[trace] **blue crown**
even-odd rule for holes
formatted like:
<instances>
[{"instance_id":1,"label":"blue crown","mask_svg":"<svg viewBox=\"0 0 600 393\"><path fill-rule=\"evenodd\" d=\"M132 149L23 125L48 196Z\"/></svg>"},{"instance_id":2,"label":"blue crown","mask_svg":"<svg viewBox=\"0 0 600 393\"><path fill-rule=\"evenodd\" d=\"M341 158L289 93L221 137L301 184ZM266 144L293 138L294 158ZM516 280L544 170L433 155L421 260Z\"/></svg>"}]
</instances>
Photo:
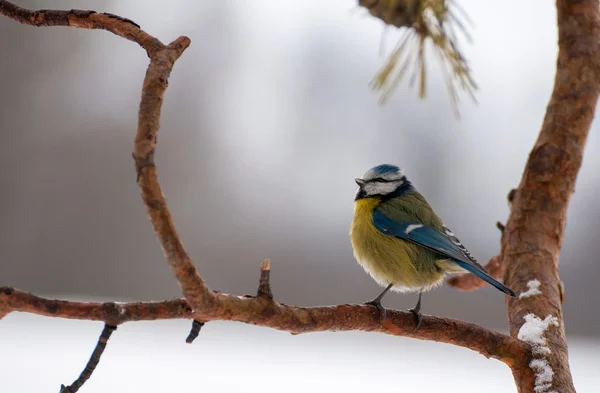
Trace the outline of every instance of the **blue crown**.
<instances>
[{"instance_id":1,"label":"blue crown","mask_svg":"<svg viewBox=\"0 0 600 393\"><path fill-rule=\"evenodd\" d=\"M373 172L380 174L391 173L396 173L400 171L399 167L392 165L387 164L383 164L377 166L373 168Z\"/></svg>"}]
</instances>

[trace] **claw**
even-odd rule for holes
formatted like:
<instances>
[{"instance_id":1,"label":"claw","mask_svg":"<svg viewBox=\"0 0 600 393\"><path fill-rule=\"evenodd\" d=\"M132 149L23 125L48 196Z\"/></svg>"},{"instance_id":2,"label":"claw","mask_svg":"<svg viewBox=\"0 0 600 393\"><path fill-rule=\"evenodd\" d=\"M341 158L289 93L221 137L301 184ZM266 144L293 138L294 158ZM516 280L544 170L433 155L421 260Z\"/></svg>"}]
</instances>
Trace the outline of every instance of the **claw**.
<instances>
[{"instance_id":1,"label":"claw","mask_svg":"<svg viewBox=\"0 0 600 393\"><path fill-rule=\"evenodd\" d=\"M366 305L368 305L375 306L377 309L380 315L380 319L383 320L387 319L386 318L386 309L382 306L381 301L376 299L368 302L363 303Z\"/></svg>"},{"instance_id":2,"label":"claw","mask_svg":"<svg viewBox=\"0 0 600 393\"><path fill-rule=\"evenodd\" d=\"M407 310L410 311L415 316L416 320L416 325L415 330L418 330L422 321L421 305L421 301L422 293L419 293L418 301L416 305L411 309Z\"/></svg>"},{"instance_id":3,"label":"claw","mask_svg":"<svg viewBox=\"0 0 600 393\"><path fill-rule=\"evenodd\" d=\"M422 315L420 311L414 308L407 311L410 311L415 316L416 320L416 325L415 330L418 330L422 321Z\"/></svg>"},{"instance_id":4,"label":"claw","mask_svg":"<svg viewBox=\"0 0 600 393\"><path fill-rule=\"evenodd\" d=\"M375 306L378 310L382 321L386 319L386 309L382 306L381 301L381 300L386 293L392 288L394 284L390 283L376 298L368 302L364 303L366 305L370 305Z\"/></svg>"}]
</instances>

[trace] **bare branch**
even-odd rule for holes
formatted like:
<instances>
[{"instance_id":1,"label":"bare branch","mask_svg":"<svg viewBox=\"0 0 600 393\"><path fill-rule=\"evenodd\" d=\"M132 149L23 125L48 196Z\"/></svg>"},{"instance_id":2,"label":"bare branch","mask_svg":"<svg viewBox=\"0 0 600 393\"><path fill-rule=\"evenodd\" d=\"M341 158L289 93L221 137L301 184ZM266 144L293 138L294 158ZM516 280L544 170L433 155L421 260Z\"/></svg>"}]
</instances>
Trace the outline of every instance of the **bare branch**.
<instances>
[{"instance_id":1,"label":"bare branch","mask_svg":"<svg viewBox=\"0 0 600 393\"><path fill-rule=\"evenodd\" d=\"M186 37L180 37L172 43L156 51L151 57L151 61L144 80L138 119L138 126L135 139L133 156L137 174L137 180L146 209L155 231L158 237L166 259L170 266L181 288L186 301L195 309L205 309L214 307L216 299L214 295L204 283L188 255L176 230L159 183L154 158L164 93L168 84L168 79L174 63L189 45L191 41Z\"/></svg>"},{"instance_id":2,"label":"bare branch","mask_svg":"<svg viewBox=\"0 0 600 393\"><path fill-rule=\"evenodd\" d=\"M415 318L411 312L388 310L386 319L382 324L378 312L368 305L343 305L319 307L300 307L285 305L257 297L242 297L221 293L217 294L219 307L206 312L198 312L193 314L184 299L176 299L160 302L134 303L86 303L46 299L10 287L0 287L0 302L9 312L14 311L28 312L51 317L101 321L114 326L131 321L166 319L198 319L203 321L226 320L248 323L297 334L324 331L369 331L446 343L464 347L511 365L520 362L528 352L528 345L518 340L473 324L456 320L431 316L424 316L419 329L415 331Z\"/></svg>"},{"instance_id":3,"label":"bare branch","mask_svg":"<svg viewBox=\"0 0 600 393\"><path fill-rule=\"evenodd\" d=\"M154 153L159 125L159 120L164 93L169 75L175 62L191 42L188 37L180 37L167 46L140 29L138 25L127 19L110 14L100 14L93 11L82 11L78 10L64 11L43 10L35 11L24 9L4 0L0 0L0 13L21 23L37 26L67 26L90 29L104 29L135 42L146 49L150 62L144 81L138 119L138 126L133 155L138 176L138 182L147 211L161 243L162 248L187 301L193 307L201 304L205 307L211 306L215 299L212 293L204 284L187 254L176 231L159 184L154 163Z\"/></svg>"},{"instance_id":4,"label":"bare branch","mask_svg":"<svg viewBox=\"0 0 600 393\"><path fill-rule=\"evenodd\" d=\"M179 38L167 47L156 52L152 57L144 82L139 112L138 126L133 153L138 179L138 183L146 209L162 247L164 255L181 287L184 296L193 309L213 307L216 299L211 291L207 288L188 255L176 230L159 183L154 158L162 104L168 78L174 63L191 41L186 38Z\"/></svg>"},{"instance_id":5,"label":"bare branch","mask_svg":"<svg viewBox=\"0 0 600 393\"><path fill-rule=\"evenodd\" d=\"M5 310L4 315L13 312L26 312L51 317L56 317L72 319L79 319L104 322L109 325L116 326L125 322L170 319L188 319L192 317L191 309L183 299L176 299L158 302L144 302L122 303L113 302L97 303L90 303L48 299L36 296L30 293L9 287L0 287L0 306Z\"/></svg>"},{"instance_id":6,"label":"bare branch","mask_svg":"<svg viewBox=\"0 0 600 393\"><path fill-rule=\"evenodd\" d=\"M504 224L499 221L497 221L496 226L499 231L503 234L504 234L505 228L505 224Z\"/></svg>"},{"instance_id":7,"label":"bare branch","mask_svg":"<svg viewBox=\"0 0 600 393\"><path fill-rule=\"evenodd\" d=\"M128 19L107 13L98 13L94 11L84 10L71 10L67 11L57 10L43 10L35 11L22 8L8 1L1 0L0 3L0 14L8 17L20 23L39 27L46 26L67 26L86 29L102 29L137 43L147 51L149 57L165 46L160 41L141 30L140 26Z\"/></svg>"},{"instance_id":8,"label":"bare branch","mask_svg":"<svg viewBox=\"0 0 600 393\"><path fill-rule=\"evenodd\" d=\"M118 327L105 324L105 325L96 346L85 368L77 379L69 386L61 385L60 393L76 393L91 376L98 364L101 356L111 335Z\"/></svg>"},{"instance_id":9,"label":"bare branch","mask_svg":"<svg viewBox=\"0 0 600 393\"><path fill-rule=\"evenodd\" d=\"M273 300L273 297L270 286L270 259L266 259L261 263L260 268L261 272L259 281L259 285L257 293L257 297L263 297L269 300Z\"/></svg>"},{"instance_id":10,"label":"bare branch","mask_svg":"<svg viewBox=\"0 0 600 393\"><path fill-rule=\"evenodd\" d=\"M558 327L553 326L544 332L547 345L546 353L536 357L537 363L532 363L532 368L540 364L548 365L541 371L552 372L551 381L535 390L575 393L568 361L566 337L562 320L560 280L558 273L559 253L564 234L567 207L581 166L584 148L593 118L600 90L600 3L596 0L557 0L558 41L559 47L555 84L539 136L530 154L518 189L508 197L512 200L511 213L507 223L502 245L502 253L506 270L504 281L512 288L522 293L528 290L530 282L535 279L539 282L539 294L521 299L508 299L508 306L511 334L516 338L526 318L556 318ZM515 374L517 385L521 393L533 391L535 381Z\"/></svg>"}]
</instances>

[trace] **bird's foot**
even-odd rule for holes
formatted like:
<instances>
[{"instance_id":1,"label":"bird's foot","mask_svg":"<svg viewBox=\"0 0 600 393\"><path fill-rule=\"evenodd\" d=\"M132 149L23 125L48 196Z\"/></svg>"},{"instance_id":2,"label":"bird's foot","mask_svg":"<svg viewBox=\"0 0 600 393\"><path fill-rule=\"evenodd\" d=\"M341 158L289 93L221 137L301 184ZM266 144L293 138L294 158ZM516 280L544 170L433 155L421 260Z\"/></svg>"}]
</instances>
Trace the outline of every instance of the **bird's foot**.
<instances>
[{"instance_id":1,"label":"bird's foot","mask_svg":"<svg viewBox=\"0 0 600 393\"><path fill-rule=\"evenodd\" d=\"M384 307L382 306L381 301L385 294L392 288L394 284L390 282L387 286L376 298L371 301L365 303L363 304L375 306L378 310L380 315L381 320L384 321L386 318L386 311Z\"/></svg>"},{"instance_id":2,"label":"bird's foot","mask_svg":"<svg viewBox=\"0 0 600 393\"><path fill-rule=\"evenodd\" d=\"M380 315L380 317L382 321L386 319L386 310L381 303L381 299L376 298L376 299L364 303L365 305L369 305L374 306L376 307Z\"/></svg>"},{"instance_id":3,"label":"bird's foot","mask_svg":"<svg viewBox=\"0 0 600 393\"><path fill-rule=\"evenodd\" d=\"M416 321L416 325L415 330L418 330L422 321L422 314L419 309L417 309L416 307L408 310L409 311L415 316Z\"/></svg>"},{"instance_id":4,"label":"bird's foot","mask_svg":"<svg viewBox=\"0 0 600 393\"><path fill-rule=\"evenodd\" d=\"M415 330L418 330L422 321L421 304L422 293L420 291L417 304L411 309L407 310L409 311L415 316L416 320L416 325Z\"/></svg>"}]
</instances>

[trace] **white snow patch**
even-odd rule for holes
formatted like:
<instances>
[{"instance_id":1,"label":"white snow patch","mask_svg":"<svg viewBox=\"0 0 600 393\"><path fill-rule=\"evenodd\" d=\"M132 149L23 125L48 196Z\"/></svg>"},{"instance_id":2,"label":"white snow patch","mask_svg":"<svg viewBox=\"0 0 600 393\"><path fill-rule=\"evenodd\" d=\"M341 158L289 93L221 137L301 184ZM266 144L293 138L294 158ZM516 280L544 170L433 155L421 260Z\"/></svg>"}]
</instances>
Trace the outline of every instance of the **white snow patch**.
<instances>
[{"instance_id":1,"label":"white snow patch","mask_svg":"<svg viewBox=\"0 0 600 393\"><path fill-rule=\"evenodd\" d=\"M405 231L405 232L407 235L414 230L420 228L424 227L423 226L422 224L412 224L408 225Z\"/></svg>"},{"instance_id":2,"label":"white snow patch","mask_svg":"<svg viewBox=\"0 0 600 393\"><path fill-rule=\"evenodd\" d=\"M533 314L529 314L524 317L525 322L521 327L518 334L518 339L522 341L526 342L532 346L532 351L533 355L547 355L551 353L550 348L546 345L547 343L544 334L550 325L559 327L559 323L556 317L549 315L543 320Z\"/></svg>"},{"instance_id":3,"label":"white snow patch","mask_svg":"<svg viewBox=\"0 0 600 393\"><path fill-rule=\"evenodd\" d=\"M535 371L535 384L534 391L537 393L546 393L548 389L552 386L551 384L554 373L549 363L546 359L535 359L530 362L529 366Z\"/></svg>"},{"instance_id":4,"label":"white snow patch","mask_svg":"<svg viewBox=\"0 0 600 393\"><path fill-rule=\"evenodd\" d=\"M537 385L534 387L534 391L537 393L542 393L547 392L547 391L551 386L552 388L552 384L548 383L544 383L546 384Z\"/></svg>"},{"instance_id":5,"label":"white snow patch","mask_svg":"<svg viewBox=\"0 0 600 393\"><path fill-rule=\"evenodd\" d=\"M539 289L539 288L541 284L537 279L532 279L534 280L530 280L527 284L528 290L524 292L523 292L519 295L519 299L521 299L536 295L542 294L542 293Z\"/></svg>"},{"instance_id":6,"label":"white snow patch","mask_svg":"<svg viewBox=\"0 0 600 393\"><path fill-rule=\"evenodd\" d=\"M543 320L533 314L529 314L524 317L525 322L521 327L518 333L518 339L531 345L533 355L537 357L529 363L530 368L535 372L535 385L534 389L535 393L557 393L549 390L552 386L552 380L554 372L545 356L550 354L551 351L547 344L545 333L551 325L558 327L559 323L556 317L549 315ZM538 287L528 285L530 289Z\"/></svg>"}]
</instances>

